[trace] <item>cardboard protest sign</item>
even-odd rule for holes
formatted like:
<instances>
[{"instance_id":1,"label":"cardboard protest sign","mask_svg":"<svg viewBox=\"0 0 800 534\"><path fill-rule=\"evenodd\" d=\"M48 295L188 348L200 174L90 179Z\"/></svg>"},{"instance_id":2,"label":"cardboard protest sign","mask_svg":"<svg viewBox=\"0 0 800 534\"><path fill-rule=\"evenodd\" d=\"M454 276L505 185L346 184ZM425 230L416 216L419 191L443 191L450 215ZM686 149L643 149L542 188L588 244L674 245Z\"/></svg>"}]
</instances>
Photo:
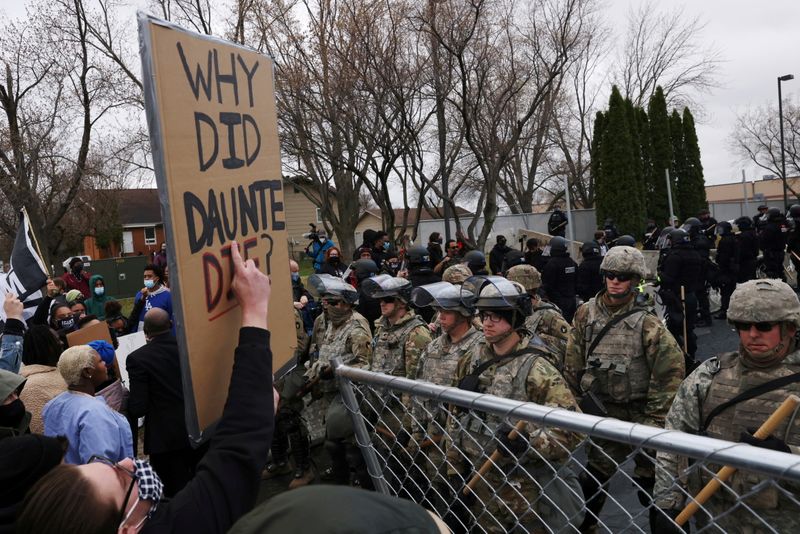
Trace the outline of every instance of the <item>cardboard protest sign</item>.
<instances>
[{"instance_id":1,"label":"cardboard protest sign","mask_svg":"<svg viewBox=\"0 0 800 534\"><path fill-rule=\"evenodd\" d=\"M276 369L291 358L296 340L293 319L276 110L271 59L252 50L215 38L191 33L175 25L139 13L139 31L146 109L161 207L166 230L172 296L182 364L189 436L197 442L221 414L226 399L241 318L239 305L230 289L232 278L230 242L236 239L244 258L252 258L273 281L268 323L273 334L271 344Z\"/></svg>"},{"instance_id":2,"label":"cardboard protest sign","mask_svg":"<svg viewBox=\"0 0 800 534\"><path fill-rule=\"evenodd\" d=\"M112 344L112 340L108 326L104 321L88 326L83 327L79 330L69 333L66 336L68 345L71 347L79 345L85 345L92 341L98 340L102 340Z\"/></svg>"}]
</instances>

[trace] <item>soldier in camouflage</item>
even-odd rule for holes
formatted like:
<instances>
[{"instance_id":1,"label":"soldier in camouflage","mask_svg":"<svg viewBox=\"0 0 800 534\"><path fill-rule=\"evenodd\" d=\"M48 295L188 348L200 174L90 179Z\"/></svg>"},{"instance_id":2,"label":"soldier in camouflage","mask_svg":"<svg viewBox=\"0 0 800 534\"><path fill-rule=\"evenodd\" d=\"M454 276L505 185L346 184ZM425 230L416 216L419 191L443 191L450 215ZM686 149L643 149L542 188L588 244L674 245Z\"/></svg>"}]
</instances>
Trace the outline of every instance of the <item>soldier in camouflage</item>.
<instances>
[{"instance_id":1,"label":"soldier in camouflage","mask_svg":"<svg viewBox=\"0 0 800 534\"><path fill-rule=\"evenodd\" d=\"M314 477L310 462L310 440L308 430L301 416L305 404L300 391L305 382L304 374L305 370L304 364L308 355L309 337L305 330L299 310L295 309L295 316L297 343L295 354L296 367L275 383L280 395L280 399L275 419L275 430L271 450L272 460L261 477L267 479L290 473L290 468L287 462L287 452L290 446L295 468L293 479L289 485L289 490L309 484Z\"/></svg>"},{"instance_id":2,"label":"soldier in camouflage","mask_svg":"<svg viewBox=\"0 0 800 534\"><path fill-rule=\"evenodd\" d=\"M472 325L475 309L462 304L460 287L446 281L414 288L410 301L417 307L433 307L437 312L442 333L425 348L419 359L416 378L443 386L456 386L455 376L458 362L483 340L483 334ZM429 485L423 488L427 496L427 503L441 515L445 515L447 506L447 488L443 437L447 424L448 413L443 405L432 400L422 400L412 406L413 420L413 432L409 448L420 453L415 459L424 471Z\"/></svg>"},{"instance_id":3,"label":"soldier in camouflage","mask_svg":"<svg viewBox=\"0 0 800 534\"><path fill-rule=\"evenodd\" d=\"M800 395L800 383L778 384L772 389L750 399L737 402L714 414L716 408L745 392L768 382L800 372L800 354L795 335L800 326L800 301L790 286L777 279L757 279L740 284L731 297L726 318L738 332L740 343L739 351L721 355L703 362L681 385L667 416L666 428L796 454L800 453L800 422L794 416L785 420L771 436L762 441L752 434L790 394ZM695 516L699 527L712 523L723 532L750 533L769 531L791 533L800 531L799 487L784 482L766 481L765 477L738 471L726 484L733 492L723 489L715 493ZM704 469L696 469L687 477L681 477L690 465L687 458L659 451L654 503L665 513L654 516L653 533L682 532L672 521L684 507L687 493L695 495L721 466L709 465Z\"/></svg>"},{"instance_id":4,"label":"soldier in camouflage","mask_svg":"<svg viewBox=\"0 0 800 534\"><path fill-rule=\"evenodd\" d=\"M553 362L559 370L563 371L566 347L570 329L569 324L564 318L559 309L554 304L542 301L537 291L542 286L541 275L535 267L525 264L512 266L506 273L506 279L520 283L531 297L532 307L532 314L526 318L525 326L528 331L539 336L553 351L558 357Z\"/></svg>"},{"instance_id":5,"label":"soldier in camouflage","mask_svg":"<svg viewBox=\"0 0 800 534\"><path fill-rule=\"evenodd\" d=\"M465 281L472 276L472 272L466 264L458 264L447 268L444 272L442 278L443 281L460 287L463 283ZM476 330L481 331L482 329L482 324L479 318L475 315L472 316L472 325ZM434 322L436 328L432 331L436 335L441 334L441 329L435 317Z\"/></svg>"},{"instance_id":6,"label":"soldier in camouflage","mask_svg":"<svg viewBox=\"0 0 800 534\"><path fill-rule=\"evenodd\" d=\"M523 426L516 438L508 438L512 427L519 420L465 410L451 418L450 442L446 446L449 474L454 483L462 482L464 476L479 468L496 449L503 457L480 481L474 491L475 500L470 507L471 514L480 529L491 532L559 530L581 522L583 503L577 478L563 463L581 440L578 434L555 428L542 427L529 423ZM473 305L479 310L483 323L485 339L459 362L456 373L460 388L526 402L578 411L577 402L559 371L550 362L538 337L530 337L525 329L525 319L531 312L530 297L521 285L496 276L475 276L462 285L462 298L466 304ZM558 479L551 476L554 469L559 471ZM549 488L540 493L540 486Z\"/></svg>"},{"instance_id":7,"label":"soldier in camouflage","mask_svg":"<svg viewBox=\"0 0 800 534\"><path fill-rule=\"evenodd\" d=\"M583 396L581 405L585 412L663 428L666 415L685 373L683 354L674 339L657 317L644 308L636 305L636 285L646 274L645 261L640 251L630 246L615 246L605 255L601 267L605 288L597 295L579 308L575 316L567 347L565 373L579 386ZM595 438L594 446L589 449L588 470L580 475L587 502L587 514L581 531L593 532L606 498L604 487L623 461L631 454L631 446ZM643 505L649 506L654 483L654 465L644 454L636 454L635 480L639 487L638 496Z\"/></svg>"},{"instance_id":8,"label":"soldier in camouflage","mask_svg":"<svg viewBox=\"0 0 800 534\"><path fill-rule=\"evenodd\" d=\"M324 274L316 274L309 277L309 285L321 296L325 312L325 332L319 339L316 353L312 355L306 376L312 381L320 379L313 394L321 398L314 408L325 411L325 447L330 457L332 467L325 478L337 484L349 484L351 469L355 475L354 483L363 487L372 487L362 455L355 441L351 417L341 398L334 377L331 361L334 356L339 356L345 364L355 367L368 368L372 360L371 338L364 319L352 309L358 300L358 293L352 286L339 278Z\"/></svg>"}]
</instances>

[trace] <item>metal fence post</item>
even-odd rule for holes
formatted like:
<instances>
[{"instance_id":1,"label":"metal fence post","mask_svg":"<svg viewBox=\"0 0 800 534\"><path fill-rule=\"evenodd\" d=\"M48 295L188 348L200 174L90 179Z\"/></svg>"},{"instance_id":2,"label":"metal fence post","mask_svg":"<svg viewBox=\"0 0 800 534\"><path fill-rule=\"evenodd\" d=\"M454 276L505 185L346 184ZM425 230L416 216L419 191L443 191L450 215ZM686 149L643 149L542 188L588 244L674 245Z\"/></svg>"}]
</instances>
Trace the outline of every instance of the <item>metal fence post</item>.
<instances>
[{"instance_id":1,"label":"metal fence post","mask_svg":"<svg viewBox=\"0 0 800 534\"><path fill-rule=\"evenodd\" d=\"M370 436L365 424L353 389L352 382L346 377L336 373L336 377L343 402L352 417L356 441L364 457L368 472L377 491L384 494L391 495L390 488L382 473L375 449L373 448ZM330 360L335 370L344 364L340 356L335 356Z\"/></svg>"}]
</instances>

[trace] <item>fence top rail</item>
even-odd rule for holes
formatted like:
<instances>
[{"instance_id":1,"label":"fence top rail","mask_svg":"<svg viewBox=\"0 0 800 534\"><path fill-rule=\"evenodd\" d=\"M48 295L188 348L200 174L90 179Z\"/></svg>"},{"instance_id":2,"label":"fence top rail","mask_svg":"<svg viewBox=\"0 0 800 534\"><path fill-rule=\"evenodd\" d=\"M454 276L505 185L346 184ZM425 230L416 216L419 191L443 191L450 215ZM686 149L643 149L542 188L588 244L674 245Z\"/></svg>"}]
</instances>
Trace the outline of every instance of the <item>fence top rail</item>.
<instances>
[{"instance_id":1,"label":"fence top rail","mask_svg":"<svg viewBox=\"0 0 800 534\"><path fill-rule=\"evenodd\" d=\"M460 407L524 420L541 425L561 428L591 436L667 452L789 480L800 481L800 456L702 436L592 415L484 394L369 371L343 365L338 358L333 358L337 375L358 383L389 389L455 405Z\"/></svg>"}]
</instances>

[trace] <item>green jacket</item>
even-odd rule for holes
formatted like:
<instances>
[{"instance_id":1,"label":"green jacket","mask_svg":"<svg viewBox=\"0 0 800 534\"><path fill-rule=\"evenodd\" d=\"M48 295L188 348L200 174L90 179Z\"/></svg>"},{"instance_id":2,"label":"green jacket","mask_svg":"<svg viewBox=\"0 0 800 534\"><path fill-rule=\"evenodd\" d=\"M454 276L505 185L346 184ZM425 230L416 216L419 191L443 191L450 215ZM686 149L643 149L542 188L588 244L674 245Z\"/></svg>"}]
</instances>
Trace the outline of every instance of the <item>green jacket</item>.
<instances>
[{"instance_id":1,"label":"green jacket","mask_svg":"<svg viewBox=\"0 0 800 534\"><path fill-rule=\"evenodd\" d=\"M95 284L98 279L104 282L103 276L97 274L92 276L89 281L89 288L91 296L89 299L85 300L86 311L87 315L96 315L101 320L105 320L105 312L104 308L106 302L114 299L106 294L101 296L97 296L94 291Z\"/></svg>"}]
</instances>

